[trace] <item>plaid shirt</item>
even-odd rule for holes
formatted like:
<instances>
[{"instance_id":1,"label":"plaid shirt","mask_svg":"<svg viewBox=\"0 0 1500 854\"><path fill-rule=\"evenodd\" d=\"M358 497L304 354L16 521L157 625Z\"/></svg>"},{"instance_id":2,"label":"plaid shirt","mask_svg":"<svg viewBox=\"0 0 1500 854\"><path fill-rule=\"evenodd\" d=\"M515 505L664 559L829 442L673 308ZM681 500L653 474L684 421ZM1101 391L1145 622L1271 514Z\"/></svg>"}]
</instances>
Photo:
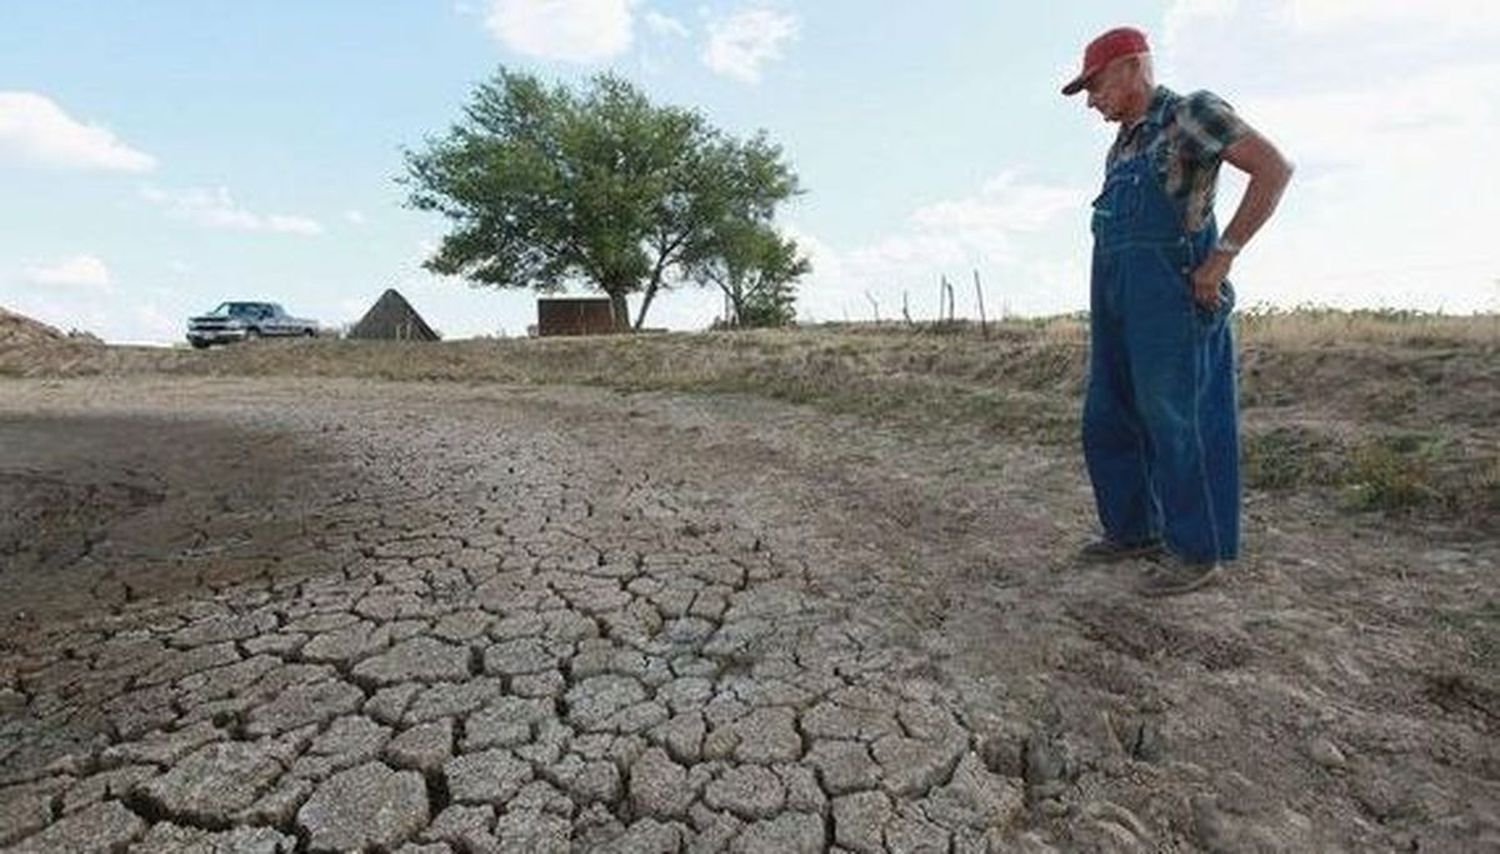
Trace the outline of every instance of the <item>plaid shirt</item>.
<instances>
[{"instance_id":1,"label":"plaid shirt","mask_svg":"<svg viewBox=\"0 0 1500 854\"><path fill-rule=\"evenodd\" d=\"M1120 159L1134 156L1144 151L1151 157L1166 193L1184 212L1184 226L1190 232L1197 231L1207 223L1212 214L1218 173L1225 149L1246 136L1251 128L1235 114L1230 105L1211 92L1199 91L1184 97L1162 86L1158 86L1142 120L1129 127L1122 127L1108 155L1107 169Z\"/></svg>"}]
</instances>

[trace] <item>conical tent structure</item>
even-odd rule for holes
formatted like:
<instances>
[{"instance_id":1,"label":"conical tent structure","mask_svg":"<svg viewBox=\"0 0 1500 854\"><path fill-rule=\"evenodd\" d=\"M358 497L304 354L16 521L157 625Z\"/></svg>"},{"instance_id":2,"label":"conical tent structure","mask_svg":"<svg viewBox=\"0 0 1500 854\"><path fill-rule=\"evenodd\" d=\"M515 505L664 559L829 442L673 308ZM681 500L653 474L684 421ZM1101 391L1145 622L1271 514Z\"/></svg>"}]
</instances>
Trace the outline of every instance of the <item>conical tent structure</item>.
<instances>
[{"instance_id":1,"label":"conical tent structure","mask_svg":"<svg viewBox=\"0 0 1500 854\"><path fill-rule=\"evenodd\" d=\"M441 337L428 325L408 302L395 289L387 289L365 315L351 329L347 337L359 339L383 339L435 341Z\"/></svg>"}]
</instances>

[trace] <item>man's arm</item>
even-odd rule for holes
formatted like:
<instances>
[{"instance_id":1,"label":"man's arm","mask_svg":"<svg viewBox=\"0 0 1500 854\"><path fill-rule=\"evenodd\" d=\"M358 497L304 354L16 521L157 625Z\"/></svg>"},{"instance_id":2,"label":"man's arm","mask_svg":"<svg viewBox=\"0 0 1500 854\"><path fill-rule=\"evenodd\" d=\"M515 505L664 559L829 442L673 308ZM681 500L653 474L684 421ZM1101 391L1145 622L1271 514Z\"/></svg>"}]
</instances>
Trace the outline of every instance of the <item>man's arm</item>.
<instances>
[{"instance_id":1,"label":"man's arm","mask_svg":"<svg viewBox=\"0 0 1500 854\"><path fill-rule=\"evenodd\" d=\"M1252 130L1224 150L1224 160L1251 176L1249 184L1230 222L1221 234L1221 241L1240 247L1244 247L1272 215L1294 171L1293 167L1268 139ZM1192 275L1195 300L1206 308L1217 308L1219 285L1227 278L1234 255L1221 250L1212 252Z\"/></svg>"}]
</instances>

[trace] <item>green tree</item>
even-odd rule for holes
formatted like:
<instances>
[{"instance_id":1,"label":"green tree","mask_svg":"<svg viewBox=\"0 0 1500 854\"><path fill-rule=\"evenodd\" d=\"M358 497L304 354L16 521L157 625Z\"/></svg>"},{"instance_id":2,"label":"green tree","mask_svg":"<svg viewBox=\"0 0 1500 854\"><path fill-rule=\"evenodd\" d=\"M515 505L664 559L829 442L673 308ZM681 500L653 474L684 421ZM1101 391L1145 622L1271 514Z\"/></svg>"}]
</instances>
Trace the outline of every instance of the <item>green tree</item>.
<instances>
[{"instance_id":1,"label":"green tree","mask_svg":"<svg viewBox=\"0 0 1500 854\"><path fill-rule=\"evenodd\" d=\"M501 69L493 79L479 85L460 122L439 138L429 138L423 150L405 152L410 207L439 212L450 221L450 231L423 266L439 274L461 276L477 285L554 292L574 281L588 282L612 298L617 327L627 327L626 297L643 294L635 327L640 328L653 299L682 270L686 257L710 254L715 225L737 216L769 220L777 204L798 192L796 177L762 134L743 142L714 129L695 111L653 104L629 82L609 74L594 77L581 91L541 83L536 77Z\"/></svg>"},{"instance_id":2,"label":"green tree","mask_svg":"<svg viewBox=\"0 0 1500 854\"><path fill-rule=\"evenodd\" d=\"M795 282L812 270L810 262L799 254L796 242L783 238L767 223L744 217L733 217L722 221L712 231L710 238L687 257L685 265L690 276L699 283L718 287L725 297L728 310L725 322L732 327L782 326L795 320Z\"/></svg>"}]
</instances>

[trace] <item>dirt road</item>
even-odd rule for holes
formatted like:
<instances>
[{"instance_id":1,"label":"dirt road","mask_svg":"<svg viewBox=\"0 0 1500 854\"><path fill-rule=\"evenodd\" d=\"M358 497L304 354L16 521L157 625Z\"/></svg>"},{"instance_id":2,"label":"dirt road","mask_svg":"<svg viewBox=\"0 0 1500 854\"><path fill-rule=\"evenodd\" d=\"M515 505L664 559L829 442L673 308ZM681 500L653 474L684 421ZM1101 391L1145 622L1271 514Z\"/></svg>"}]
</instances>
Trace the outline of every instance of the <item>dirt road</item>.
<instances>
[{"instance_id":1,"label":"dirt road","mask_svg":"<svg viewBox=\"0 0 1500 854\"><path fill-rule=\"evenodd\" d=\"M0 843L16 850L807 851L1500 850L1500 703L1493 595L1500 543L1455 531L1423 533L1298 498L1250 496L1246 558L1218 589L1149 605L1130 592L1138 567L1082 568L1069 557L1091 531L1087 482L1067 449L1001 445L954 430L904 433L753 397L619 394L595 389L146 376L0 383L0 619Z\"/></svg>"}]
</instances>

